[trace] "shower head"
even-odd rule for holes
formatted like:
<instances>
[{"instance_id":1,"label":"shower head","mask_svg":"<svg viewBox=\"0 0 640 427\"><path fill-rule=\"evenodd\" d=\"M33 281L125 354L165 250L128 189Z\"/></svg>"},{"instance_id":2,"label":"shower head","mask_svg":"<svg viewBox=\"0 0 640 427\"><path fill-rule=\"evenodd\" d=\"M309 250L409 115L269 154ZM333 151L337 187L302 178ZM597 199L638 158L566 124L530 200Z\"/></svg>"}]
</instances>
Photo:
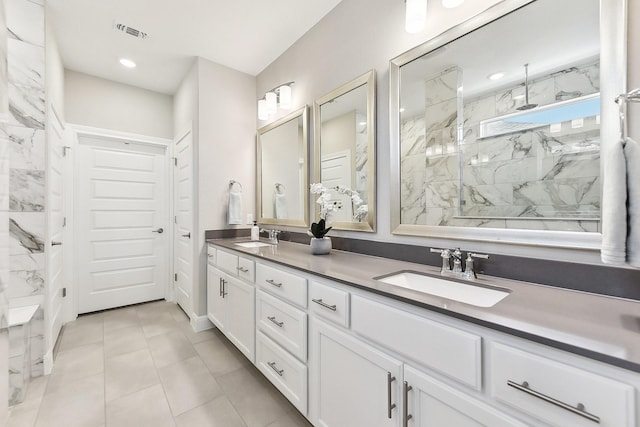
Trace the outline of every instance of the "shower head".
<instances>
[{"instance_id":1,"label":"shower head","mask_svg":"<svg viewBox=\"0 0 640 427\"><path fill-rule=\"evenodd\" d=\"M528 67L529 63L524 65L525 69L525 104L521 106L516 108L516 109L520 111L524 111L529 110L535 108L539 104L535 104L529 103L529 99L528 78Z\"/></svg>"}]
</instances>

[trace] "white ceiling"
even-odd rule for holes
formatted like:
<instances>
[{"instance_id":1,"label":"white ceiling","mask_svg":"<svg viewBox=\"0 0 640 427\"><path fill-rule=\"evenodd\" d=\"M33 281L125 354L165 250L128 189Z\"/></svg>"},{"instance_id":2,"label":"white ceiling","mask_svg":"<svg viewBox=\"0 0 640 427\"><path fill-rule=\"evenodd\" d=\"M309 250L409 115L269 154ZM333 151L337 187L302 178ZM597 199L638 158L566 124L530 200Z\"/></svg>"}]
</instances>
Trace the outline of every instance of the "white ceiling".
<instances>
[{"instance_id":1,"label":"white ceiling","mask_svg":"<svg viewBox=\"0 0 640 427\"><path fill-rule=\"evenodd\" d=\"M252 75L257 75L338 4L340 0L103 0L47 0L47 11L65 68L163 93L173 94L193 62L193 58L198 56ZM142 40L115 30L113 22L119 22L148 33L149 38ZM120 57L130 58L139 65L134 69L126 69L117 62Z\"/></svg>"}]
</instances>

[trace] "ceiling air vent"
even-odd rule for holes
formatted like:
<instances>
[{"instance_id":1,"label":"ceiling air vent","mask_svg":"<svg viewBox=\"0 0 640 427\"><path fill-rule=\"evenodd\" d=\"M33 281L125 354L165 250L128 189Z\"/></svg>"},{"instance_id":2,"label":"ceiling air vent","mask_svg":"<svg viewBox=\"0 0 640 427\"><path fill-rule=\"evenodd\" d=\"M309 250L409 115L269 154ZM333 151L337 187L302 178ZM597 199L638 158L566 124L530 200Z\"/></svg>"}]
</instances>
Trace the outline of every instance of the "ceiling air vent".
<instances>
[{"instance_id":1,"label":"ceiling air vent","mask_svg":"<svg viewBox=\"0 0 640 427\"><path fill-rule=\"evenodd\" d=\"M144 39L148 38L148 33L144 32L140 30L121 23L115 22L113 27L117 30L137 38Z\"/></svg>"}]
</instances>

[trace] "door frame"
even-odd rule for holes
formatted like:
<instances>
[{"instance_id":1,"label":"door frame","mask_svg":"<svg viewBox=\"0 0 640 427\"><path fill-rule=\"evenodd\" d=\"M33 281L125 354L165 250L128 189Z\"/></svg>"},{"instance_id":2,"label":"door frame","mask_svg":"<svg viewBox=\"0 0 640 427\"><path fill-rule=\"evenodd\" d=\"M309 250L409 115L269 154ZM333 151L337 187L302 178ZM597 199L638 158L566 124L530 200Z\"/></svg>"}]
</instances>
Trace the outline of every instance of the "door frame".
<instances>
[{"instance_id":1,"label":"door frame","mask_svg":"<svg viewBox=\"0 0 640 427\"><path fill-rule=\"evenodd\" d=\"M173 170L171 166L173 154L173 145L171 139L156 137L82 125L67 123L68 127L75 133L72 143L71 149L73 153L78 153L79 139L82 136L95 137L116 140L127 140L138 144L155 146L165 148L164 160L166 188L170 192L165 203L169 204L166 208L167 215L166 222L171 224L174 213L173 208ZM79 231L74 222L78 217L79 209L77 197L78 193L79 159L77 155L73 155L73 184L71 197L65 198L73 206L64 206L73 212L74 223L71 232L73 234L70 252L74 254L79 246ZM67 303L71 305L72 320L77 318L79 310L79 285L78 269L76 265L75 256L71 256L68 265L72 273L71 278L71 289L67 296L71 293L71 297ZM171 301L172 295L172 285L173 267L170 266L164 293L165 299ZM169 236L165 252L166 259L172 259L173 236Z\"/></svg>"}]
</instances>

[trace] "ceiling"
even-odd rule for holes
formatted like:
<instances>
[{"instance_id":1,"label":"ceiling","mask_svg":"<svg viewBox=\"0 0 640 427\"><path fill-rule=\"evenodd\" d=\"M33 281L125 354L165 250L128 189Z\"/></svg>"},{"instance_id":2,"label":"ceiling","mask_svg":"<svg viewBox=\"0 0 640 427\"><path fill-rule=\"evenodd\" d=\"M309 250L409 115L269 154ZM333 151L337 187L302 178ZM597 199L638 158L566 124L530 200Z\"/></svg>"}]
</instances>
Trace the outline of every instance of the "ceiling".
<instances>
[{"instance_id":1,"label":"ceiling","mask_svg":"<svg viewBox=\"0 0 640 427\"><path fill-rule=\"evenodd\" d=\"M163 93L173 94L192 64L194 57L201 57L251 75L257 75L338 4L342 0L230 0L47 0L47 12L65 68ZM115 21L148 33L147 39L139 39L114 29ZM125 69L117 62L122 56L137 62L137 68Z\"/></svg>"}]
</instances>

